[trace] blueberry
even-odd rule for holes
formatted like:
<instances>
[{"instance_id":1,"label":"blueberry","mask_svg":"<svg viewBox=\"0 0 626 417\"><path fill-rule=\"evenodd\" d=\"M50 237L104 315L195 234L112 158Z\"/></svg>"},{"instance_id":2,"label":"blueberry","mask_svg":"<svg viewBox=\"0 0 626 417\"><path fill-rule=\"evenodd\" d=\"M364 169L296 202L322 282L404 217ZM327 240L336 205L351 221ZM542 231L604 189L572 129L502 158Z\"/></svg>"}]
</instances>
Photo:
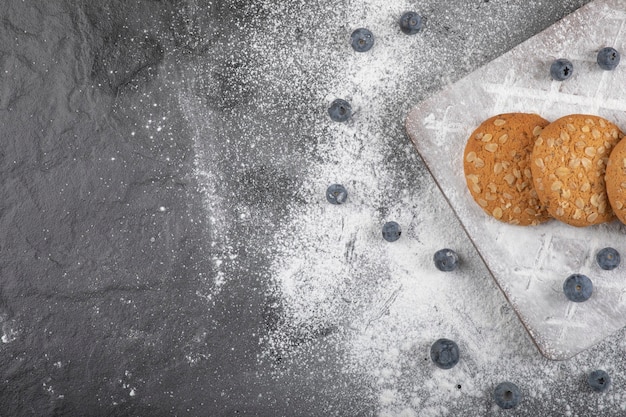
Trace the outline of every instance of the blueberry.
<instances>
[{"instance_id":1,"label":"blueberry","mask_svg":"<svg viewBox=\"0 0 626 417\"><path fill-rule=\"evenodd\" d=\"M597 57L597 62L600 67L605 70L611 70L615 69L618 65L620 61L620 55L618 51L611 47L605 47L598 52Z\"/></svg>"},{"instance_id":2,"label":"blueberry","mask_svg":"<svg viewBox=\"0 0 626 417\"><path fill-rule=\"evenodd\" d=\"M495 387L494 394L494 399L497 405L503 409L511 409L517 406L521 399L521 392L517 385L513 383L509 382L502 382Z\"/></svg>"},{"instance_id":3,"label":"blueberry","mask_svg":"<svg viewBox=\"0 0 626 417\"><path fill-rule=\"evenodd\" d=\"M456 343L450 339L441 338L434 342L430 350L430 355L432 360L436 366L442 369L449 369L455 366L459 361L459 349Z\"/></svg>"},{"instance_id":4,"label":"blueberry","mask_svg":"<svg viewBox=\"0 0 626 417\"><path fill-rule=\"evenodd\" d=\"M581 302L585 301L591 297L593 290L593 285L591 280L586 276L582 274L572 274L565 280L563 286L563 290L566 296L570 301L577 302Z\"/></svg>"},{"instance_id":5,"label":"blueberry","mask_svg":"<svg viewBox=\"0 0 626 417\"><path fill-rule=\"evenodd\" d=\"M343 185L339 184L332 184L327 188L326 193L326 197L329 202L336 205L343 204L346 200L348 195L347 191Z\"/></svg>"},{"instance_id":6,"label":"blueberry","mask_svg":"<svg viewBox=\"0 0 626 417\"><path fill-rule=\"evenodd\" d=\"M598 392L602 392L608 389L611 381L609 375L605 371L601 370L595 370L588 375L587 381L589 385L593 390Z\"/></svg>"},{"instance_id":7,"label":"blueberry","mask_svg":"<svg viewBox=\"0 0 626 417\"><path fill-rule=\"evenodd\" d=\"M398 223L394 221L391 221L384 224L382 230L382 235L385 240L391 242L395 241L399 239L401 234L401 229Z\"/></svg>"},{"instance_id":8,"label":"blueberry","mask_svg":"<svg viewBox=\"0 0 626 417\"><path fill-rule=\"evenodd\" d=\"M437 269L441 271L451 271L457 268L459 260L459 258L455 251L446 248L437 251L434 255L434 262Z\"/></svg>"},{"instance_id":9,"label":"blueberry","mask_svg":"<svg viewBox=\"0 0 626 417\"><path fill-rule=\"evenodd\" d=\"M596 260L601 269L610 270L614 269L618 267L620 263L620 256L619 252L615 249L610 247L607 247L600 250L596 255Z\"/></svg>"},{"instance_id":10,"label":"blueberry","mask_svg":"<svg viewBox=\"0 0 626 417\"><path fill-rule=\"evenodd\" d=\"M365 52L371 49L374 44L374 37L372 32L365 28L357 28L351 35L351 44L354 50L358 52Z\"/></svg>"},{"instance_id":11,"label":"blueberry","mask_svg":"<svg viewBox=\"0 0 626 417\"><path fill-rule=\"evenodd\" d=\"M331 104L331 105L328 109L328 113L330 117L333 121L339 122L343 122L349 119L352 115L352 109L350 104L346 101L342 99L335 99Z\"/></svg>"},{"instance_id":12,"label":"blueberry","mask_svg":"<svg viewBox=\"0 0 626 417\"><path fill-rule=\"evenodd\" d=\"M565 59L556 59L552 64L550 68L550 73L553 79L560 81L566 80L572 76L574 70L573 65L569 60Z\"/></svg>"},{"instance_id":13,"label":"blueberry","mask_svg":"<svg viewBox=\"0 0 626 417\"><path fill-rule=\"evenodd\" d=\"M418 33L422 29L423 25L421 16L414 12L406 12L401 16L400 23L400 27L402 31L406 34L411 35Z\"/></svg>"}]
</instances>

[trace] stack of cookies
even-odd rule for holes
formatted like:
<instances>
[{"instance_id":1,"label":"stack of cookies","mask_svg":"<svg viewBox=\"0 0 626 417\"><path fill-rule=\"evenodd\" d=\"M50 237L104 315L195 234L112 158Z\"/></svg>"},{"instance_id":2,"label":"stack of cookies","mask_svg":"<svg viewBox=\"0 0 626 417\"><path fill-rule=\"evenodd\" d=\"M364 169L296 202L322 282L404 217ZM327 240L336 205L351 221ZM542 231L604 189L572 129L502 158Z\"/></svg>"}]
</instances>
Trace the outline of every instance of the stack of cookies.
<instances>
[{"instance_id":1,"label":"stack of cookies","mask_svg":"<svg viewBox=\"0 0 626 417\"><path fill-rule=\"evenodd\" d=\"M464 168L467 185L473 198L487 214L503 222L519 225L536 225L554 218L572 226L582 227L612 221L616 215L621 222L626 223L626 141L621 141L623 134L615 124L598 116L576 114L563 117L551 123L536 114L518 113L496 115L484 121L469 137L464 152Z\"/></svg>"}]
</instances>

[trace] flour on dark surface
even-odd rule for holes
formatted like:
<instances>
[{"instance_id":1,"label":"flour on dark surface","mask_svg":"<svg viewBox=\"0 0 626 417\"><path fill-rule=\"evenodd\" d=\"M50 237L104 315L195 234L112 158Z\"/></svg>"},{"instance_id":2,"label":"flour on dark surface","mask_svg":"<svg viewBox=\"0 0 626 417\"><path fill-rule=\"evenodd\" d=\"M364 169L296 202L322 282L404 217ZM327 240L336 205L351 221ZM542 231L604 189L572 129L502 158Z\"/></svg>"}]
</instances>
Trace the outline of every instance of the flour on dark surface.
<instances>
[{"instance_id":1,"label":"flour on dark surface","mask_svg":"<svg viewBox=\"0 0 626 417\"><path fill-rule=\"evenodd\" d=\"M566 363L543 361L493 282L405 136L401 123L412 105L526 39L585 2L581 1L537 2L344 2L331 6L317 2L209 1L68 2L59 0L34 4L10 0L0 14L0 120L2 187L0 257L1 372L5 383L0 400L6 415L406 415L498 415L490 400L490 389L504 377L518 383L525 396L520 413L584 415L580 410L601 409L608 415L626 404L620 387L603 396L589 396L581 382L586 371L601 366L617 377L622 374L623 333ZM462 350L461 364L447 372L433 368L426 355L431 341L443 336L455 339ZM432 252L450 245L462 256L461 270L447 275L433 269ZM409 38L398 29L397 17L410 8L426 16L425 31ZM378 38L372 51L358 55L348 46L349 35L357 27L369 27ZM335 97L352 103L356 115L346 124L331 123L325 110ZM350 194L344 206L330 206L323 197L327 185L343 182ZM396 220L404 227L400 241L383 242L379 229L386 220Z\"/></svg>"}]
</instances>

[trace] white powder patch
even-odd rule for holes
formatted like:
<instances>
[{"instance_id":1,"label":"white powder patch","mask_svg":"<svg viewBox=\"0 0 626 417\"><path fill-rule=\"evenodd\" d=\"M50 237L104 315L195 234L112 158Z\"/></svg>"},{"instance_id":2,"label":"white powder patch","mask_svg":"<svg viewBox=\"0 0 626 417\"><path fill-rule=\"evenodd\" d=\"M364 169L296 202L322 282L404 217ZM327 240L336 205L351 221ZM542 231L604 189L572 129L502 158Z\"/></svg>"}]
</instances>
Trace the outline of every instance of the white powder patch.
<instances>
[{"instance_id":1,"label":"white powder patch","mask_svg":"<svg viewBox=\"0 0 626 417\"><path fill-rule=\"evenodd\" d=\"M194 174L197 180L207 213L208 230L213 231L208 237L210 250L212 270L205 273L208 285L205 289L196 291L196 295L207 300L212 306L228 279L224 267L225 262L231 262L237 258L231 236L223 231L229 230L229 216L225 214L229 209L227 197L218 192L217 184L223 181L219 172L212 169L217 163L216 159L219 155L212 145L213 142L203 139L214 134L213 127L217 123L212 114L205 109L201 101L195 96L186 91L178 96L179 104L188 119L188 123L194 130ZM194 89L194 78L189 76L190 90Z\"/></svg>"},{"instance_id":2,"label":"white powder patch","mask_svg":"<svg viewBox=\"0 0 626 417\"><path fill-rule=\"evenodd\" d=\"M409 38L398 31L396 20L404 9L388 5L368 4L373 8L384 8L385 13L373 13L361 22L376 35L376 44L369 53L358 54L346 48L337 58L345 62L335 89L326 96L323 105L327 107L334 98L344 98L352 104L355 115L347 123L334 123L327 117L319 121L328 125L325 139L320 145L321 163L310 167L304 186L307 192L307 203L300 207L289 223L278 231L273 242L279 253L274 260L273 269L284 307L287 322L266 341L272 353L293 350L293 333L313 339L323 334L320 329L339 328L344 335L346 372L363 374L377 394L380 416L448 415L447 402L485 396L485 382L498 380L496 371L481 376L481 384L474 380L486 368L507 358L507 348L514 339L517 354L534 355L534 347L500 293L438 190L428 176L411 169L405 173L397 171L399 167L385 160L392 148L404 148L405 156L416 167L421 163L402 136L400 111L391 115L380 111L397 92L409 87L406 82L416 68L406 64L407 53L423 44L422 34ZM443 336L459 342L462 354L461 364L444 372L434 367L429 357L430 344ZM445 247L456 250L463 260L460 270L445 274L435 268L432 258L435 251ZM325 187L336 182L345 185L350 195L345 205L333 206L325 200ZM397 221L404 231L399 241L391 243L382 240L380 227L389 220ZM347 29L342 41L346 43L354 26Z\"/></svg>"},{"instance_id":3,"label":"white powder patch","mask_svg":"<svg viewBox=\"0 0 626 417\"><path fill-rule=\"evenodd\" d=\"M595 367L616 368L611 359L597 359L598 352L608 353L605 345L562 363L549 362L542 358L480 259L460 225L404 135L402 123L410 106L445 83L457 78L485 57L478 57L492 38L512 36L498 18L507 13L523 16L517 5L496 7L497 14L486 21L476 11L446 9L446 3L387 2L372 0L324 9L323 19L315 16L319 11L304 1L265 5L269 18L247 37L246 55L254 61L248 80L257 88L243 118L240 137L233 139L243 152L235 163L244 165L259 155L270 154L274 166L288 171L304 161L307 165L300 186L298 202L290 202L288 219L268 232L267 246L272 248L271 278L276 287L274 306L281 315L275 328L260 341L265 351L264 360L305 351L309 342L327 339L339 346L341 372L362 379L371 392L378 416L410 416L482 415L498 412L491 399L494 386L507 379L519 384L527 401L547 405L543 416L562 411L565 406L554 401L565 387L569 393L578 392L582 374ZM203 138L215 133L209 125L221 123L202 110L202 104L183 95L180 102L197 130L198 176L205 187L207 211L215 230L227 230L228 196L220 196L215 185L224 179L211 167L221 153ZM219 288L238 277L227 274L224 264L238 261L230 258L231 237L224 234L210 237L217 250L214 265L217 271L208 298L219 296ZM459 364L448 371L435 368L428 355L431 344L441 336L457 341L462 355ZM424 33L409 37L401 33L396 22L403 11L412 9L428 17ZM446 247L456 250L462 259L459 270L448 273L437 271L431 258L436 250ZM348 46L350 32L361 26L373 31L377 41L371 51L359 55ZM335 97L349 100L356 114L347 123L333 123L325 111ZM325 200L325 188L333 183L344 183L349 193L348 202L338 207ZM403 232L399 241L391 243L382 240L381 227L388 220L398 221ZM625 407L624 394L589 398L594 407ZM454 48L440 43L442 31L458 40ZM289 148L304 137L311 142L302 149ZM481 26L470 34L458 30L475 24ZM283 97L307 97L302 103L279 99ZM537 2L529 2L527 6L537 8Z\"/></svg>"}]
</instances>

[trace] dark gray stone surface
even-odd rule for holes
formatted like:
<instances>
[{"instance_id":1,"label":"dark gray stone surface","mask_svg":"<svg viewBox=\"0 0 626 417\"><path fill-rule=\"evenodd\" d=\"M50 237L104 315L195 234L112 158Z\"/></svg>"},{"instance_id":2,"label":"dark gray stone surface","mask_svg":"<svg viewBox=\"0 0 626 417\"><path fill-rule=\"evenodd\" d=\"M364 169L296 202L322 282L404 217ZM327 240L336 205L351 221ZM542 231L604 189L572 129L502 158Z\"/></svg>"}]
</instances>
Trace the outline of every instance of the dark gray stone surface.
<instances>
[{"instance_id":1,"label":"dark gray stone surface","mask_svg":"<svg viewBox=\"0 0 626 417\"><path fill-rule=\"evenodd\" d=\"M259 339L284 321L267 265L274 253L265 240L297 204L306 204L298 189L310 161L318 159L316 144L323 140L315 120L327 78L317 76L322 64L341 67L341 63L301 62L297 68L272 68L272 61L247 52L251 29L268 41L268 47L288 56L290 46L333 45L355 22L340 22L351 2L333 5L317 2L294 4L285 17L285 31L269 31L277 17L263 1L113 1L6 1L0 13L0 316L4 343L0 343L0 416L178 416L371 415L377 410L377 400L365 381L340 371L341 352L332 326L293 330L293 345L310 344L316 355L294 359L281 353L264 360ZM399 112L526 39L583 4L584 0L537 1L424 1L412 5L424 11L429 29L440 38L440 47L430 49L441 65L420 72L414 90L401 92L388 109L392 132L401 132ZM390 145L387 161L417 177L425 175L423 168L403 166L400 146ZM286 96L275 81L296 74L308 77ZM189 115L181 102L181 89L200 102L201 114ZM215 174L214 189L208 190L198 172ZM310 39L306 36L323 34L329 21L339 23L326 38ZM211 192L227 202L212 212ZM217 272L232 277L216 292ZM216 268L214 257L235 259ZM249 141L255 135L276 140ZM199 116L207 116L205 127L198 123Z\"/></svg>"}]
</instances>

